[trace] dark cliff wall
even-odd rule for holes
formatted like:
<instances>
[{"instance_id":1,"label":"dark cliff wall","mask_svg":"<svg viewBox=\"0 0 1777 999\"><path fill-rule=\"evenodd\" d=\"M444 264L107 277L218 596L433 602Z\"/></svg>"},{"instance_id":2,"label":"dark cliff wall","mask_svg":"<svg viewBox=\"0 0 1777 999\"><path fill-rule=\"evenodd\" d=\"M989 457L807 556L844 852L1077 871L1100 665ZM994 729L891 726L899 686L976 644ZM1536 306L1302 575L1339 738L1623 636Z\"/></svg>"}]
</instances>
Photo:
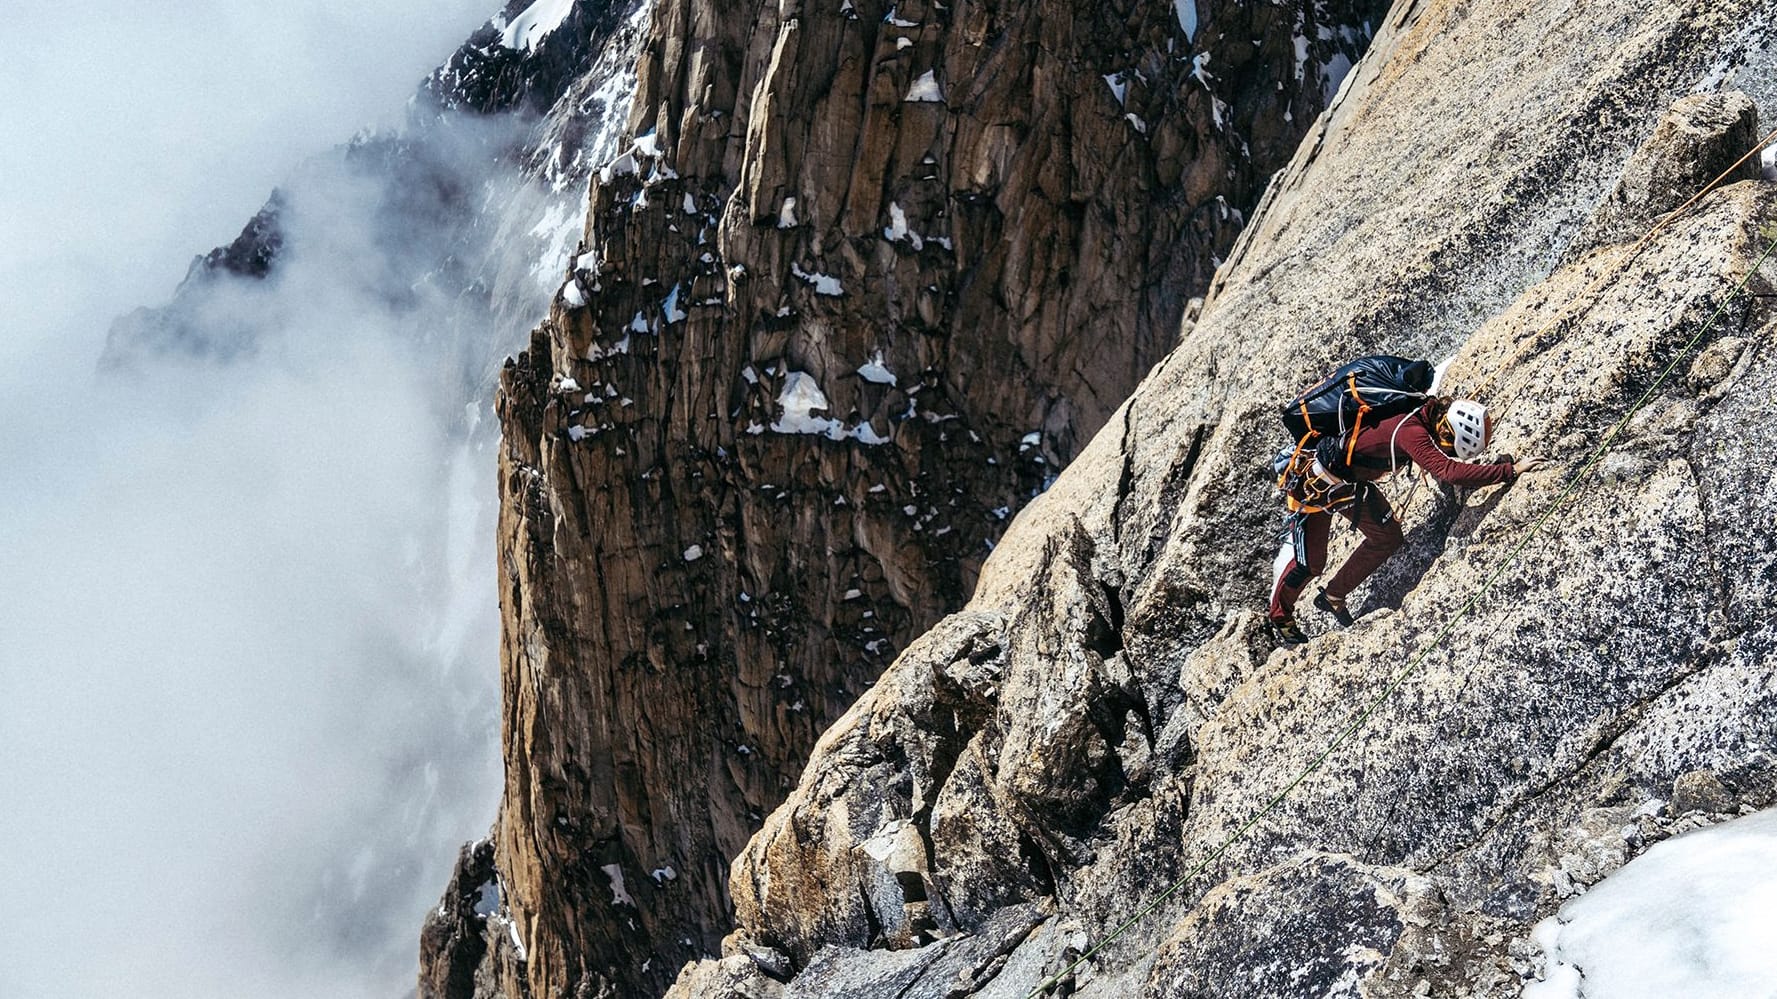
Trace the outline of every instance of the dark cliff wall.
<instances>
[{"instance_id":1,"label":"dark cliff wall","mask_svg":"<svg viewBox=\"0 0 1777 999\"><path fill-rule=\"evenodd\" d=\"M791 786L820 733L911 639L962 604L1006 519L1045 486L1173 344L1188 299L1203 290L1272 172L1283 165L1366 43L1383 3L935 2L712 5L666 0L654 12L631 123L636 146L594 180L584 245L549 317L501 377L501 523L505 792L495 843L504 901L482 990L541 996L656 994L728 930L727 863Z\"/></svg>"}]
</instances>

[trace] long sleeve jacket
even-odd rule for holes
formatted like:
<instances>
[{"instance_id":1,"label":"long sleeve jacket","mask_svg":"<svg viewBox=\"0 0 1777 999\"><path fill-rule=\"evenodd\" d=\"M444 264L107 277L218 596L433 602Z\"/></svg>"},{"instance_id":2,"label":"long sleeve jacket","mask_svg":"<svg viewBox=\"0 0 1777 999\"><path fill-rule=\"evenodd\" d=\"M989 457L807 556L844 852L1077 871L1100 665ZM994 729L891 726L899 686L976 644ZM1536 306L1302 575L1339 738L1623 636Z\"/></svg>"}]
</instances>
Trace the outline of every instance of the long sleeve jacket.
<instances>
[{"instance_id":1,"label":"long sleeve jacket","mask_svg":"<svg viewBox=\"0 0 1777 999\"><path fill-rule=\"evenodd\" d=\"M1453 486L1476 487L1512 482L1516 476L1511 462L1481 464L1464 462L1451 457L1438 446L1420 410L1387 419L1359 433L1351 463L1352 479L1372 481L1385 477L1395 468L1404 468L1410 463L1418 465L1434 478Z\"/></svg>"}]
</instances>

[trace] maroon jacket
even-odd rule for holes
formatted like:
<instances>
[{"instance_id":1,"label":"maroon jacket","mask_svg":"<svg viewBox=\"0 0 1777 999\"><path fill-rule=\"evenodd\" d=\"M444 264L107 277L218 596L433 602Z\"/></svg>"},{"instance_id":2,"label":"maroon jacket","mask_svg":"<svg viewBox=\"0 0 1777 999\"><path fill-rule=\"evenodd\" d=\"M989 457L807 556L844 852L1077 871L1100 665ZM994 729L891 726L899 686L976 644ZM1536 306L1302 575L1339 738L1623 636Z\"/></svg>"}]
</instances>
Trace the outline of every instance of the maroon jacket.
<instances>
[{"instance_id":1,"label":"maroon jacket","mask_svg":"<svg viewBox=\"0 0 1777 999\"><path fill-rule=\"evenodd\" d=\"M1464 462L1451 457L1438 446L1423 416L1423 409L1389 419L1359 432L1351 462L1352 479L1372 482L1389 474L1391 467L1404 468L1415 463L1436 479L1452 486L1477 487L1512 482L1516 476L1511 462L1479 464Z\"/></svg>"}]
</instances>

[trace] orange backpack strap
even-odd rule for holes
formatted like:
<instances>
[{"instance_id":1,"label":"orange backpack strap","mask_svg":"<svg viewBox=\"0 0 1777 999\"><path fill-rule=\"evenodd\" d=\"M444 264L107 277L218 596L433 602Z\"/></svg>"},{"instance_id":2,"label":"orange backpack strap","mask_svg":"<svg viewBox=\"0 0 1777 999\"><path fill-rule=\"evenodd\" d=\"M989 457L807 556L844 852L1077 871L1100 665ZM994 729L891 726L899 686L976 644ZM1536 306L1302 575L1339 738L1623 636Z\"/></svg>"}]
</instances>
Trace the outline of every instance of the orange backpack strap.
<instances>
[{"instance_id":1,"label":"orange backpack strap","mask_svg":"<svg viewBox=\"0 0 1777 999\"><path fill-rule=\"evenodd\" d=\"M1310 430L1298 440L1287 464L1277 482L1277 487L1287 492L1289 479L1300 475L1306 470L1305 456L1312 457L1312 450L1308 448L1309 443L1318 435L1315 431Z\"/></svg>"},{"instance_id":2,"label":"orange backpack strap","mask_svg":"<svg viewBox=\"0 0 1777 999\"><path fill-rule=\"evenodd\" d=\"M1352 373L1348 380L1349 393L1359 404L1359 410L1352 426L1347 434L1345 460L1348 466L1354 462L1357 439L1363 428L1366 418L1372 407L1363 397L1358 388L1356 373Z\"/></svg>"}]
</instances>

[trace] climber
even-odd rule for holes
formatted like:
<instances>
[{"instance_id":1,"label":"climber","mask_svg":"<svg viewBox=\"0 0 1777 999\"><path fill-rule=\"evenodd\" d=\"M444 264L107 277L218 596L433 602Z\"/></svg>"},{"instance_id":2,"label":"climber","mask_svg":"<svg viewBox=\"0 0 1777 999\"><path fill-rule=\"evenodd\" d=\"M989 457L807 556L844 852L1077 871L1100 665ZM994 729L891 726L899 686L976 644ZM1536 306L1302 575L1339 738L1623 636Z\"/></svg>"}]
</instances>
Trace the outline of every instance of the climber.
<instances>
[{"instance_id":1,"label":"climber","mask_svg":"<svg viewBox=\"0 0 1777 999\"><path fill-rule=\"evenodd\" d=\"M1292 479L1288 491L1290 513L1286 519L1290 545L1287 562L1281 552L1267 617L1275 637L1290 645L1308 641L1294 619L1294 607L1306 582L1322 573L1333 513L1343 514L1361 533L1364 539L1312 602L1346 627L1354 621L1345 598L1400 547L1403 533L1384 493L1374 484L1404 466L1417 465L1437 480L1452 486L1473 487L1507 483L1542 466L1541 459L1507 460L1488 464L1471 463L1487 446L1492 424L1485 407L1474 401L1434 397L1415 409L1362 428L1349 443L1328 437L1306 459L1306 472Z\"/></svg>"}]
</instances>

